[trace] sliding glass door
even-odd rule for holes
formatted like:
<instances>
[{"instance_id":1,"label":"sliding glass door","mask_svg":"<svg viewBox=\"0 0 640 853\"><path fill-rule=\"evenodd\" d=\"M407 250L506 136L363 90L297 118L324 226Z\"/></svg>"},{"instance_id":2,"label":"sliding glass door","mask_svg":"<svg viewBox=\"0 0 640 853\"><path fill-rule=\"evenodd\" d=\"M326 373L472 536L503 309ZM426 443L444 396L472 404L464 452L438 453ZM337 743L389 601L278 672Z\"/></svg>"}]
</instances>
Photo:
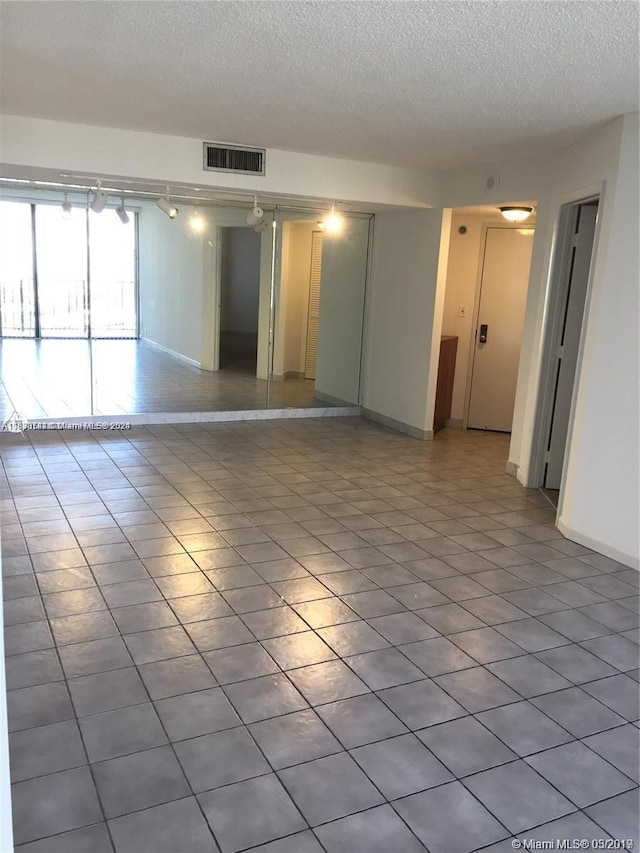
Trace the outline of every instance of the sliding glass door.
<instances>
[{"instance_id":1,"label":"sliding glass door","mask_svg":"<svg viewBox=\"0 0 640 853\"><path fill-rule=\"evenodd\" d=\"M32 337L36 335L35 299L33 267L32 206L26 203L0 202L0 335L10 337Z\"/></svg>"},{"instance_id":2,"label":"sliding glass door","mask_svg":"<svg viewBox=\"0 0 640 853\"><path fill-rule=\"evenodd\" d=\"M123 223L109 210L100 214L89 213L89 263L91 338L137 338L136 249L136 219L132 214L127 223Z\"/></svg>"}]
</instances>

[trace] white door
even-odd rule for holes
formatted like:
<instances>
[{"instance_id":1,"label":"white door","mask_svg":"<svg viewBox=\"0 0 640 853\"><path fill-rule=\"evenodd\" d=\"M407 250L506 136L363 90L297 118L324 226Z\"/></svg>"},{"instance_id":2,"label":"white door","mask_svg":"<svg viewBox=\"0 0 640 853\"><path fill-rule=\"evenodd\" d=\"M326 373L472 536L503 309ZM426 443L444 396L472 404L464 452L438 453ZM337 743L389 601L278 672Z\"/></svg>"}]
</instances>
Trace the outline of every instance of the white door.
<instances>
[{"instance_id":1,"label":"white door","mask_svg":"<svg viewBox=\"0 0 640 853\"><path fill-rule=\"evenodd\" d=\"M547 449L547 462L544 481L544 487L559 491L561 482L579 347L582 328L598 208L597 204L580 206L574 234L567 295L557 351L556 380L552 420Z\"/></svg>"},{"instance_id":2,"label":"white door","mask_svg":"<svg viewBox=\"0 0 640 853\"><path fill-rule=\"evenodd\" d=\"M316 373L318 337L320 310L320 293L322 262L323 236L321 231L314 231L312 235L311 262L308 313L305 369L305 379L315 379Z\"/></svg>"},{"instance_id":3,"label":"white door","mask_svg":"<svg viewBox=\"0 0 640 853\"><path fill-rule=\"evenodd\" d=\"M472 428L511 432L522 334L534 231L530 228L510 228L488 227L486 233L472 370L467 427Z\"/></svg>"}]
</instances>

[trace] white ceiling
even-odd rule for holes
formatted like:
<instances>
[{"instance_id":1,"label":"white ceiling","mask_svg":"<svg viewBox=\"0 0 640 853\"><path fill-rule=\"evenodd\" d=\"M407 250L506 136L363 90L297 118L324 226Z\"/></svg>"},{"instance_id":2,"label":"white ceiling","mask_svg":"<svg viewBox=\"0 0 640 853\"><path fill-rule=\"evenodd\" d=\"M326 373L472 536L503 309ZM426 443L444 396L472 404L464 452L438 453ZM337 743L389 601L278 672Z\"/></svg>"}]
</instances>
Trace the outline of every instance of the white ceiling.
<instances>
[{"instance_id":1,"label":"white ceiling","mask_svg":"<svg viewBox=\"0 0 640 853\"><path fill-rule=\"evenodd\" d=\"M638 3L621 0L504 0L500 2L428 0L421 2L281 0L138 2L133 1L2 2L0 93L4 113L226 141L378 162L444 168L526 157L573 143L594 126L617 115L638 109Z\"/></svg>"}]
</instances>

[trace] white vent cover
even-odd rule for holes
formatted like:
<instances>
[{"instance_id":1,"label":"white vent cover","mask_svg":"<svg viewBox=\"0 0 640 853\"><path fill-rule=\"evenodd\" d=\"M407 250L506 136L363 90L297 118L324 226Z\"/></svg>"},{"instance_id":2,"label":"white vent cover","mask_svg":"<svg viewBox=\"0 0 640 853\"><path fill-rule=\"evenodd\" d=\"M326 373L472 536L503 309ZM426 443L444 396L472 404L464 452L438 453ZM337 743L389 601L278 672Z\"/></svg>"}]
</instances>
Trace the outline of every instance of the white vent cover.
<instances>
[{"instance_id":1,"label":"white vent cover","mask_svg":"<svg viewBox=\"0 0 640 853\"><path fill-rule=\"evenodd\" d=\"M205 143L203 145L203 169L208 171L231 172L238 174L265 175L265 149L219 143Z\"/></svg>"}]
</instances>

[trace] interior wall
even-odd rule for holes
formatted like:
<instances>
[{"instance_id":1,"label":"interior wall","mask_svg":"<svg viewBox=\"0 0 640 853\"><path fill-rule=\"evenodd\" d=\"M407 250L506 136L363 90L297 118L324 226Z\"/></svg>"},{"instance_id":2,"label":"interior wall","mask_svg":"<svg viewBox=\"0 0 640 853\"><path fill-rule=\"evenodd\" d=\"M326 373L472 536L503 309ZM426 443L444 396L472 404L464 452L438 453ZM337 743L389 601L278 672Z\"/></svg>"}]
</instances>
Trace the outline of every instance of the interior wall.
<instances>
[{"instance_id":1,"label":"interior wall","mask_svg":"<svg viewBox=\"0 0 640 853\"><path fill-rule=\"evenodd\" d=\"M221 229L221 309L220 330L257 334L258 327L260 257L261 236L251 228L246 227L229 227Z\"/></svg>"},{"instance_id":2,"label":"interior wall","mask_svg":"<svg viewBox=\"0 0 640 853\"><path fill-rule=\"evenodd\" d=\"M312 236L313 231L318 229L315 221L290 221L283 223L280 283L276 316L274 363L274 375L278 378L288 375L304 375L305 365Z\"/></svg>"},{"instance_id":3,"label":"interior wall","mask_svg":"<svg viewBox=\"0 0 640 853\"><path fill-rule=\"evenodd\" d=\"M266 173L263 177L203 171L203 140L199 139L7 115L0 117L0 145L3 173L18 177L34 177L34 169L49 170L57 181L61 172L82 173L92 176L113 176L198 187L235 188L251 194L272 193L287 196L416 207L437 203L438 179L436 174L419 169L377 164L271 149L266 150Z\"/></svg>"},{"instance_id":4,"label":"interior wall","mask_svg":"<svg viewBox=\"0 0 640 853\"><path fill-rule=\"evenodd\" d=\"M140 337L199 365L201 356L203 286L204 278L212 276L210 253L206 252L206 236L191 231L186 221L194 209L181 205L179 218L171 220L152 203L141 201L139 215L139 287Z\"/></svg>"},{"instance_id":5,"label":"interior wall","mask_svg":"<svg viewBox=\"0 0 640 853\"><path fill-rule=\"evenodd\" d=\"M433 412L427 412L430 366L432 359L432 332L435 311L443 212L439 210L384 212L376 215L374 235L368 309L363 404L364 408L380 419L409 427L413 434L424 438L432 428Z\"/></svg>"},{"instance_id":6,"label":"interior wall","mask_svg":"<svg viewBox=\"0 0 640 853\"><path fill-rule=\"evenodd\" d=\"M452 212L442 330L442 334L457 336L458 340L451 418L454 426L461 426L465 416L465 400L469 369L470 352L475 339L474 314L483 250L483 225L497 225L501 227L510 227L499 213L479 213L457 210ZM535 227L535 220L528 220L524 227ZM459 235L458 230L463 225L467 232ZM460 316L461 305L464 309L464 316Z\"/></svg>"}]
</instances>

